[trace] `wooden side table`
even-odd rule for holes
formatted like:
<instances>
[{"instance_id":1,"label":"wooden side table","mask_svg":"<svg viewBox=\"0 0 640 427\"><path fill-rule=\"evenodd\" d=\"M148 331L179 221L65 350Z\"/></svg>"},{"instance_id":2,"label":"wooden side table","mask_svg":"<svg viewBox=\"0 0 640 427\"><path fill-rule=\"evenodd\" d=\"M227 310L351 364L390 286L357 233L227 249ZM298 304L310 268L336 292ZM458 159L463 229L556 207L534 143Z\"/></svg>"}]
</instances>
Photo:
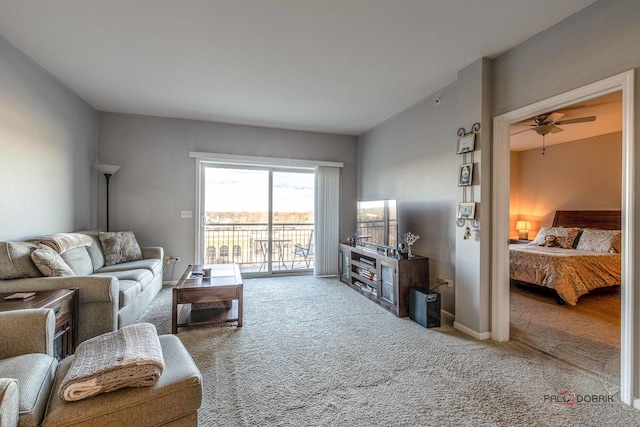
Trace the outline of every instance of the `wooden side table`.
<instances>
[{"instance_id":1,"label":"wooden side table","mask_svg":"<svg viewBox=\"0 0 640 427\"><path fill-rule=\"evenodd\" d=\"M531 241L532 240L518 239L509 239L509 243L512 244L529 244Z\"/></svg>"},{"instance_id":2,"label":"wooden side table","mask_svg":"<svg viewBox=\"0 0 640 427\"><path fill-rule=\"evenodd\" d=\"M78 289L63 289L47 291L37 291L34 296L26 299L5 300L4 298L14 293L0 293L0 311L5 311L42 308L48 308L54 311L56 322L55 326L54 345L54 356L59 360L75 352L78 341L77 335L78 331L78 315L79 305Z\"/></svg>"}]
</instances>

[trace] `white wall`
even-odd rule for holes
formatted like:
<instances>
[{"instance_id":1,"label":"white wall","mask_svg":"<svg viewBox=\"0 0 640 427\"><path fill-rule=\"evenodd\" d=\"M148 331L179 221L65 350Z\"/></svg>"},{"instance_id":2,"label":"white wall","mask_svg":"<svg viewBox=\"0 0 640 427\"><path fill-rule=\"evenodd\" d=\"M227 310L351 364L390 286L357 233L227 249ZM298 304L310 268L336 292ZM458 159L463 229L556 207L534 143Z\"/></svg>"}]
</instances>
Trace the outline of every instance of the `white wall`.
<instances>
[{"instance_id":1,"label":"white wall","mask_svg":"<svg viewBox=\"0 0 640 427\"><path fill-rule=\"evenodd\" d=\"M97 114L95 110L25 56L5 39L0 36L0 240L20 239L49 233L71 231L95 226L95 189L97 176L94 168L97 145Z\"/></svg>"},{"instance_id":2,"label":"white wall","mask_svg":"<svg viewBox=\"0 0 640 427\"><path fill-rule=\"evenodd\" d=\"M358 199L365 200L396 198L398 202L399 227L400 235L408 231L420 236L413 248L414 253L430 258L430 284L434 287L436 277L454 280L455 233L459 230L455 227L456 201L461 193L457 184L457 177L459 161L455 153L457 139L455 126L457 95L455 87L450 87L418 104L366 133L360 136L358 143ZM442 293L442 309L454 313L454 293L451 288L442 287L437 290ZM434 101L435 97L441 98L438 106Z\"/></svg>"},{"instance_id":3,"label":"white wall","mask_svg":"<svg viewBox=\"0 0 640 427\"><path fill-rule=\"evenodd\" d=\"M121 168L110 180L110 230L133 230L142 245L156 245L164 247L167 254L181 257L181 262L176 265L174 279L190 263L194 263L195 239L195 219L180 219L180 210L196 211L196 161L188 156L190 151L256 156L345 162L342 173L341 208L341 235L348 236L355 227L356 173L356 141L355 137L186 120L148 117L107 113L99 113L99 162L118 164ZM105 225L105 183L100 181L98 196L99 225Z\"/></svg>"}]
</instances>

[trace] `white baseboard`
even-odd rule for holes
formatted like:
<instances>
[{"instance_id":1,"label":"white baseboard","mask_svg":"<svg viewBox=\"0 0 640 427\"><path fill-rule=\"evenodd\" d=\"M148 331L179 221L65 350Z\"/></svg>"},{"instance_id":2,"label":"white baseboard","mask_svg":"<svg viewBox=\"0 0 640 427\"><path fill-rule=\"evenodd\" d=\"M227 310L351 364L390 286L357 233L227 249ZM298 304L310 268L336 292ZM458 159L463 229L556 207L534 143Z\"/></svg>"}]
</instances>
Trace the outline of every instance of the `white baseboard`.
<instances>
[{"instance_id":1,"label":"white baseboard","mask_svg":"<svg viewBox=\"0 0 640 427\"><path fill-rule=\"evenodd\" d=\"M452 322L456 321L455 320L455 315L454 315L449 312L445 310L441 310L441 316L444 320L445 318Z\"/></svg>"},{"instance_id":2,"label":"white baseboard","mask_svg":"<svg viewBox=\"0 0 640 427\"><path fill-rule=\"evenodd\" d=\"M492 333L488 332L483 332L481 333L474 330L461 324L462 323L456 322L454 321L453 325L455 329L456 329L478 340L485 340L490 339Z\"/></svg>"}]
</instances>

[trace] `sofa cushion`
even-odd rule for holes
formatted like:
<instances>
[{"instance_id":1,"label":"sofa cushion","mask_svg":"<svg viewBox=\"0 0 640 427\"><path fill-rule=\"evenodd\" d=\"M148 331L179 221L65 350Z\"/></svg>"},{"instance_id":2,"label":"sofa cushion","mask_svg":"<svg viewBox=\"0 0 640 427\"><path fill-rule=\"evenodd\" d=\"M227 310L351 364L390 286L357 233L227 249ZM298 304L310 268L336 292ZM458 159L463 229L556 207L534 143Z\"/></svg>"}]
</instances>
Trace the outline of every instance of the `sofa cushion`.
<instances>
[{"instance_id":1,"label":"sofa cushion","mask_svg":"<svg viewBox=\"0 0 640 427\"><path fill-rule=\"evenodd\" d=\"M171 335L163 335L159 337L165 363L164 372L156 384L150 387L125 388L112 392L102 394L76 402L65 402L57 393L53 393L48 404L47 414L42 427L55 427L86 425L107 426L154 426L163 425L182 418L197 411L202 402L202 380L201 375L192 358L178 337ZM56 378L55 389L56 391L70 367L73 355L61 361Z\"/></svg>"},{"instance_id":2,"label":"sofa cushion","mask_svg":"<svg viewBox=\"0 0 640 427\"><path fill-rule=\"evenodd\" d=\"M136 299L137 296L142 292L142 288L140 283L136 281L130 280L119 280L119 309L127 305Z\"/></svg>"},{"instance_id":3,"label":"sofa cushion","mask_svg":"<svg viewBox=\"0 0 640 427\"><path fill-rule=\"evenodd\" d=\"M43 245L39 245L39 247L31 253L32 260L38 269L44 276L53 277L74 276L75 274L73 270L67 265L61 256L54 250L48 246Z\"/></svg>"},{"instance_id":4,"label":"sofa cushion","mask_svg":"<svg viewBox=\"0 0 640 427\"><path fill-rule=\"evenodd\" d=\"M85 234L92 238L93 242L86 248L92 261L94 271L102 268L105 264L104 253L103 255L101 243L99 239L99 230L86 230L78 232L80 233Z\"/></svg>"},{"instance_id":5,"label":"sofa cushion","mask_svg":"<svg viewBox=\"0 0 640 427\"><path fill-rule=\"evenodd\" d=\"M129 280L139 282L143 290L153 281L154 277L150 270L142 269L129 270L117 271L112 271L105 274L102 269L97 272L93 275L106 276L113 276L119 279L119 281L125 280Z\"/></svg>"},{"instance_id":6,"label":"sofa cushion","mask_svg":"<svg viewBox=\"0 0 640 427\"><path fill-rule=\"evenodd\" d=\"M105 265L109 266L112 265L130 261L142 259L142 253L139 245L132 231L126 231L122 232L99 232L99 236L105 259Z\"/></svg>"},{"instance_id":7,"label":"sofa cushion","mask_svg":"<svg viewBox=\"0 0 640 427\"><path fill-rule=\"evenodd\" d=\"M37 426L41 423L46 407L48 398L51 392L56 370L58 363L54 357L41 353L32 353L0 360L0 377L14 378L18 380L19 388L19 404L20 426Z\"/></svg>"},{"instance_id":8,"label":"sofa cushion","mask_svg":"<svg viewBox=\"0 0 640 427\"><path fill-rule=\"evenodd\" d=\"M31 258L31 252L38 248L36 244L27 242L0 242L0 280L42 277L42 275L33 262Z\"/></svg>"},{"instance_id":9,"label":"sofa cushion","mask_svg":"<svg viewBox=\"0 0 640 427\"><path fill-rule=\"evenodd\" d=\"M67 251L61 254L62 259L69 265L76 275L82 276L85 275L91 275L94 271L93 264L86 247L79 247Z\"/></svg>"},{"instance_id":10,"label":"sofa cushion","mask_svg":"<svg viewBox=\"0 0 640 427\"><path fill-rule=\"evenodd\" d=\"M145 259L141 260L133 261L104 267L98 270L101 273L103 273L119 271L135 269L144 269L148 270L152 272L154 277L162 274L162 260L158 259Z\"/></svg>"}]
</instances>

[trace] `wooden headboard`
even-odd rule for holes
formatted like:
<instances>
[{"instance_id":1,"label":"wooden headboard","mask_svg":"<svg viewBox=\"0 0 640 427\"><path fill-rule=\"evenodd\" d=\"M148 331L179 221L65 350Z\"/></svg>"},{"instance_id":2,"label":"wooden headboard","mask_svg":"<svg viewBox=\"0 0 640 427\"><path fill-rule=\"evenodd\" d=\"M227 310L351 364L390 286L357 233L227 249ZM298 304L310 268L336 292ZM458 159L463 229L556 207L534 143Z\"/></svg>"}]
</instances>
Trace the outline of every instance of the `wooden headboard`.
<instances>
[{"instance_id":1,"label":"wooden headboard","mask_svg":"<svg viewBox=\"0 0 640 427\"><path fill-rule=\"evenodd\" d=\"M586 211L560 210L555 212L553 226L588 228L616 230L621 230L621 211L610 210L604 211L584 210Z\"/></svg>"}]
</instances>

